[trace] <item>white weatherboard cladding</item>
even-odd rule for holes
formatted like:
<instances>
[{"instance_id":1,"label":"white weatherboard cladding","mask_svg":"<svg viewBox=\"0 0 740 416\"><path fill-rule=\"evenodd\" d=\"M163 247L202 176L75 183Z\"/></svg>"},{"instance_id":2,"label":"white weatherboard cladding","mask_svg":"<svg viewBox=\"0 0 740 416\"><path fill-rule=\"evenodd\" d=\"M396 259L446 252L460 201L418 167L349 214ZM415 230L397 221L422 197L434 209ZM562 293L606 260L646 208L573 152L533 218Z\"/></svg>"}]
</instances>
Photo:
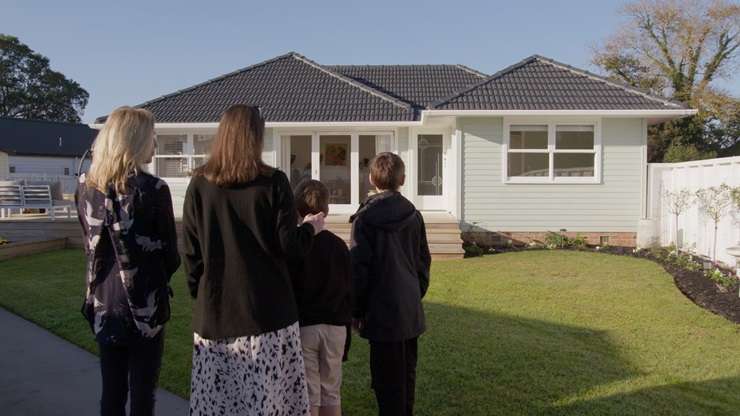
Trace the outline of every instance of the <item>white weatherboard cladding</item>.
<instances>
[{"instance_id":1,"label":"white weatherboard cladding","mask_svg":"<svg viewBox=\"0 0 740 416\"><path fill-rule=\"evenodd\" d=\"M465 229L493 231L556 231L564 228L569 231L636 232L641 213L644 141L643 120L627 118L601 118L602 138L602 181L598 184L505 184L502 180L503 117L470 117L458 119L458 125L462 133L463 171L463 188L462 219Z\"/></svg>"},{"instance_id":2,"label":"white weatherboard cladding","mask_svg":"<svg viewBox=\"0 0 740 416\"><path fill-rule=\"evenodd\" d=\"M70 157L53 157L31 156L9 156L8 161L9 165L14 166L16 174L42 174L52 176L63 176L66 168L69 170L69 175L74 175L77 168L78 158Z\"/></svg>"}]
</instances>

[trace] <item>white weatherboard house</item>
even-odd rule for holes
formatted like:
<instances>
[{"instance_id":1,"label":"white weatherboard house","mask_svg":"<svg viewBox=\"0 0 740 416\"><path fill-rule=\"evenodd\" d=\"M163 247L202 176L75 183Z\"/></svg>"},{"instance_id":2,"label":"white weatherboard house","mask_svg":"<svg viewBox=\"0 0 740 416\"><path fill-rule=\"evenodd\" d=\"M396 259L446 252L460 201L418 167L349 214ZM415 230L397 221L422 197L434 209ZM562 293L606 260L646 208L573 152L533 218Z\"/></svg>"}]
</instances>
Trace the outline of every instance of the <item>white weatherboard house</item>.
<instances>
[{"instance_id":1,"label":"white weatherboard house","mask_svg":"<svg viewBox=\"0 0 740 416\"><path fill-rule=\"evenodd\" d=\"M295 53L288 53L139 105L155 113L159 147L151 171L171 184L177 211L181 210L182 199L188 183L188 172L208 158L208 150L222 112L232 104L242 103L260 106L267 125L263 160L285 171L293 182L308 176L323 181L331 191L331 213L352 213L368 193L367 162L380 151L398 152L407 165L407 182L401 192L426 213L442 212L454 219L470 239L504 238L522 241L541 237L544 232L565 229L587 235L593 243L608 239L611 244L634 245L640 219L644 218L647 185L646 136L648 125L692 114L696 111L541 56L533 56L489 76L461 65L322 65Z\"/></svg>"}]
</instances>

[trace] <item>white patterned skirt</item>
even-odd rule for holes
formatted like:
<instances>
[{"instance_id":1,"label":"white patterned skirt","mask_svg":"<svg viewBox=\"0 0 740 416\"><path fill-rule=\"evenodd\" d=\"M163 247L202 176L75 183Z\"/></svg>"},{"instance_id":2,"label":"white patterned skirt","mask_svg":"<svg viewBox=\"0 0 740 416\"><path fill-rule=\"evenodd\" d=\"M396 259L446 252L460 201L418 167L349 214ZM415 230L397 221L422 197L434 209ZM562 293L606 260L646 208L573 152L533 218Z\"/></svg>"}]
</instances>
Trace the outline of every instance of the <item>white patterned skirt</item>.
<instances>
[{"instance_id":1,"label":"white patterned skirt","mask_svg":"<svg viewBox=\"0 0 740 416\"><path fill-rule=\"evenodd\" d=\"M194 333L193 365L191 382L190 415L309 415L310 410L298 322L273 332L258 335L216 340L205 339Z\"/></svg>"}]
</instances>

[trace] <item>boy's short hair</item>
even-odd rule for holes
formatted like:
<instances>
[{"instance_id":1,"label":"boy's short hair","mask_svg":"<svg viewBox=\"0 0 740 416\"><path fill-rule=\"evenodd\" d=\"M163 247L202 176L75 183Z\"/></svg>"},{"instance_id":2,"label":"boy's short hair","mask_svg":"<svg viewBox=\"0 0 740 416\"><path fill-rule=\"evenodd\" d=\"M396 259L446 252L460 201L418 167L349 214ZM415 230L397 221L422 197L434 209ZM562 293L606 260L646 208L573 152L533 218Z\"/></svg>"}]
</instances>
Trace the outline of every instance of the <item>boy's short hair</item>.
<instances>
[{"instance_id":1,"label":"boy's short hair","mask_svg":"<svg viewBox=\"0 0 740 416\"><path fill-rule=\"evenodd\" d=\"M372 182L378 189L385 190L391 190L396 191L402 186L405 178L405 166L403 160L396 154L389 152L383 152L376 155L370 163L370 175Z\"/></svg>"},{"instance_id":2,"label":"boy's short hair","mask_svg":"<svg viewBox=\"0 0 740 416\"><path fill-rule=\"evenodd\" d=\"M309 214L314 214L323 213L328 216L329 206L328 207L329 198L329 193L328 189L324 184L317 180L309 180L308 179L300 182L294 191L294 199L296 208L300 216L304 217Z\"/></svg>"}]
</instances>

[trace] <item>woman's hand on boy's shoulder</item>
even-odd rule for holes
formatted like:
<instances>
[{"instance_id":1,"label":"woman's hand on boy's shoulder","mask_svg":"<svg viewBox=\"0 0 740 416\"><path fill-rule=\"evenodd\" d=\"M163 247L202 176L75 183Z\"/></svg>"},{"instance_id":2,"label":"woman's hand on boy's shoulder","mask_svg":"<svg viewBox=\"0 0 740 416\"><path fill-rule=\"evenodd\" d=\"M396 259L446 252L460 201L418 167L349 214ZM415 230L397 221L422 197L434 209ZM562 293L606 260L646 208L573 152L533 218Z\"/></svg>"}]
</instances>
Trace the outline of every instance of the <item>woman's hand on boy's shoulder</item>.
<instances>
[{"instance_id":1,"label":"woman's hand on boy's shoulder","mask_svg":"<svg viewBox=\"0 0 740 416\"><path fill-rule=\"evenodd\" d=\"M309 214L304 217L303 223L308 223L312 225L314 230L314 236L325 229L325 216L322 212L317 214Z\"/></svg>"}]
</instances>

